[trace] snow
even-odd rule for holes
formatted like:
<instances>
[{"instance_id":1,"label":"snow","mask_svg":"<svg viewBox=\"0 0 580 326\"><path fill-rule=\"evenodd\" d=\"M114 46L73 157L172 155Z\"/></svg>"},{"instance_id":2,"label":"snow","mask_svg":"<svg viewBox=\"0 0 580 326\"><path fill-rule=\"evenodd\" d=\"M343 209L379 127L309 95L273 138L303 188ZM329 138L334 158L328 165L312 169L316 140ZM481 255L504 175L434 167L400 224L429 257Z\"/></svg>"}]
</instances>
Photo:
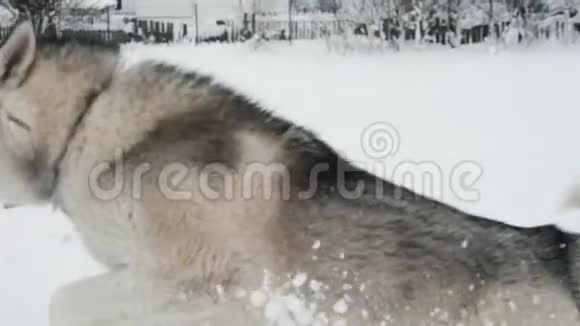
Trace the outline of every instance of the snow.
<instances>
[{"instance_id":1,"label":"snow","mask_svg":"<svg viewBox=\"0 0 580 326\"><path fill-rule=\"evenodd\" d=\"M116 0L71 0L70 2L74 4L75 7L97 8L105 8L110 6L114 6L118 3L117 2Z\"/></svg>"},{"instance_id":2,"label":"snow","mask_svg":"<svg viewBox=\"0 0 580 326\"><path fill-rule=\"evenodd\" d=\"M298 273L294 278L292 281L292 285L297 288L299 288L303 286L307 281L308 279L308 275L304 273Z\"/></svg>"},{"instance_id":3,"label":"snow","mask_svg":"<svg viewBox=\"0 0 580 326\"><path fill-rule=\"evenodd\" d=\"M360 166L400 183L404 183L406 172L426 169L436 177L434 188L416 180L410 184L413 188L472 213L522 226L534 226L556 221L572 230L580 231L579 212L561 210L568 191L580 183L580 153L576 142L580 137L577 82L580 71L577 46L563 47L556 45L507 50L499 49L493 54L477 46L452 50L440 48L418 49L409 48L397 53L339 55L326 53L325 44L299 43L290 48L285 45L265 45L255 52L246 45L214 45L195 48L190 45L158 46L153 47L133 46L126 49L127 63L150 58L160 59L213 74L219 80L234 86L279 114L313 130ZM29 207L0 212L0 325L47 326L49 296L59 285L100 273L102 269L88 257L73 229L62 214L47 207ZM290 299L270 304L267 291L260 290L248 293L248 300L272 314L282 308L289 310ZM378 122L387 127L386 143L371 138L376 134L364 131ZM296 284L308 282L309 288L321 289L322 284L303 275ZM337 301L339 312L346 307Z\"/></svg>"},{"instance_id":4,"label":"snow","mask_svg":"<svg viewBox=\"0 0 580 326\"><path fill-rule=\"evenodd\" d=\"M348 305L344 299L340 299L333 305L333 309L336 313L341 314L345 314L348 310Z\"/></svg>"},{"instance_id":5,"label":"snow","mask_svg":"<svg viewBox=\"0 0 580 326\"><path fill-rule=\"evenodd\" d=\"M460 6L459 25L463 28L471 28L478 25L488 24L490 18L489 13L489 2L475 3L463 2ZM505 4L506 3L494 1L493 4L493 17L496 22L506 22L510 20L510 13Z\"/></svg>"},{"instance_id":6,"label":"snow","mask_svg":"<svg viewBox=\"0 0 580 326\"><path fill-rule=\"evenodd\" d=\"M88 258L72 228L62 215L47 207L26 208L4 211L0 211L0 290L0 324L4 325L39 326L47 326L49 295L59 286L71 281L96 275L103 270L98 265Z\"/></svg>"},{"instance_id":7,"label":"snow","mask_svg":"<svg viewBox=\"0 0 580 326\"><path fill-rule=\"evenodd\" d=\"M316 293L321 291L323 285L322 284L322 283L315 280L310 280L309 284L309 288L314 292Z\"/></svg>"},{"instance_id":8,"label":"snow","mask_svg":"<svg viewBox=\"0 0 580 326\"><path fill-rule=\"evenodd\" d=\"M312 249L317 250L319 249L321 245L321 241L320 240L316 240L312 247Z\"/></svg>"},{"instance_id":9,"label":"snow","mask_svg":"<svg viewBox=\"0 0 580 326\"><path fill-rule=\"evenodd\" d=\"M292 21L297 22L301 21L310 22L331 22L336 21L337 17L333 14L327 13L321 13L315 12L313 13L293 13L292 17ZM288 13L280 12L282 13L272 13L258 14L256 18L259 22L259 20L263 20L271 22L287 22L289 18Z\"/></svg>"},{"instance_id":10,"label":"snow","mask_svg":"<svg viewBox=\"0 0 580 326\"><path fill-rule=\"evenodd\" d=\"M461 244L461 248L466 249L467 249L469 245L469 241L468 240L464 240Z\"/></svg>"},{"instance_id":11,"label":"snow","mask_svg":"<svg viewBox=\"0 0 580 326\"><path fill-rule=\"evenodd\" d=\"M266 303L268 299L266 294L261 290L256 290L251 293L250 297L250 301L253 306L257 308L261 307Z\"/></svg>"}]
</instances>

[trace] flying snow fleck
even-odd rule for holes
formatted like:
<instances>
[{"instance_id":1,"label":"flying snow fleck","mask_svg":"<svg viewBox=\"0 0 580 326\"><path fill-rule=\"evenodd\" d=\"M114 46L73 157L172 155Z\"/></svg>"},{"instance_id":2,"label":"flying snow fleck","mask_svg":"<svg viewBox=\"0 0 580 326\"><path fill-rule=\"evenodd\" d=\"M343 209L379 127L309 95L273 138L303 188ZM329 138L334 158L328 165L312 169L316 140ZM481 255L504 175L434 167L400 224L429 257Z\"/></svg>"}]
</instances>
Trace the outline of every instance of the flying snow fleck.
<instances>
[{"instance_id":1,"label":"flying snow fleck","mask_svg":"<svg viewBox=\"0 0 580 326\"><path fill-rule=\"evenodd\" d=\"M267 297L265 293L259 290L255 291L253 291L250 296L250 301L253 306L257 308L261 307L266 303L267 299Z\"/></svg>"},{"instance_id":2,"label":"flying snow fleck","mask_svg":"<svg viewBox=\"0 0 580 326\"><path fill-rule=\"evenodd\" d=\"M312 247L312 249L317 250L321 247L321 242L322 241L319 240L315 241L315 242Z\"/></svg>"},{"instance_id":3,"label":"flying snow fleck","mask_svg":"<svg viewBox=\"0 0 580 326\"><path fill-rule=\"evenodd\" d=\"M308 278L307 274L303 273L299 273L294 277L292 281L292 285L297 288L301 287L306 283Z\"/></svg>"},{"instance_id":4,"label":"flying snow fleck","mask_svg":"<svg viewBox=\"0 0 580 326\"><path fill-rule=\"evenodd\" d=\"M343 314L347 312L348 310L348 306L345 300L344 299L340 299L333 305L333 309L336 313L341 314Z\"/></svg>"},{"instance_id":5,"label":"flying snow fleck","mask_svg":"<svg viewBox=\"0 0 580 326\"><path fill-rule=\"evenodd\" d=\"M309 284L310 289L314 292L320 292L322 288L322 283L318 281L314 280L311 280Z\"/></svg>"}]
</instances>

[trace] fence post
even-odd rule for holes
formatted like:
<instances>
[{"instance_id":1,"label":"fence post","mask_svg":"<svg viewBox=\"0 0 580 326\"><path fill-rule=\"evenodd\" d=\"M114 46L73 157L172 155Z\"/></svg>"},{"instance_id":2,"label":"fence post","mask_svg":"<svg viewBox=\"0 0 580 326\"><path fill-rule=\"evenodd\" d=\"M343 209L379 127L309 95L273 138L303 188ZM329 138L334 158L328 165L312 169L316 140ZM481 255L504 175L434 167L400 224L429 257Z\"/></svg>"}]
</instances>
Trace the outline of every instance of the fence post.
<instances>
[{"instance_id":1,"label":"fence post","mask_svg":"<svg viewBox=\"0 0 580 326\"><path fill-rule=\"evenodd\" d=\"M194 10L195 28L195 44L198 45L199 43L199 20L198 9L198 5L196 2L194 5Z\"/></svg>"},{"instance_id":2,"label":"fence post","mask_svg":"<svg viewBox=\"0 0 580 326\"><path fill-rule=\"evenodd\" d=\"M110 11L111 7L109 5L106 10L107 14L107 33L110 33L111 31L111 16Z\"/></svg>"},{"instance_id":3,"label":"fence post","mask_svg":"<svg viewBox=\"0 0 580 326\"><path fill-rule=\"evenodd\" d=\"M256 32L256 13L253 13L252 16L252 34L255 34Z\"/></svg>"},{"instance_id":4,"label":"fence post","mask_svg":"<svg viewBox=\"0 0 580 326\"><path fill-rule=\"evenodd\" d=\"M288 17L289 21L288 28L289 28L288 35L288 39L291 44L292 42L293 37L292 24L292 14L293 0L288 0Z\"/></svg>"}]
</instances>

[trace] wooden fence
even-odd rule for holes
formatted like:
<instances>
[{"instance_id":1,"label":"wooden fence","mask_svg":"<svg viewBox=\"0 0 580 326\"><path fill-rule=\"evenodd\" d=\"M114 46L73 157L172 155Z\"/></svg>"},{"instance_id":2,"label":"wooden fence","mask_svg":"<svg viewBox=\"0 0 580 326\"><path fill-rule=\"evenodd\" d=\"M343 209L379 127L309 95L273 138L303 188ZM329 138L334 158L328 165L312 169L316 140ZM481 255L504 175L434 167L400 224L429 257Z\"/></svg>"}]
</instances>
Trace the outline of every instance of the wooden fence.
<instances>
[{"instance_id":1,"label":"wooden fence","mask_svg":"<svg viewBox=\"0 0 580 326\"><path fill-rule=\"evenodd\" d=\"M337 20L329 21L325 20L313 21L291 21L293 22L279 20L271 21L266 19L262 20L257 20L255 24L255 34L263 36L277 36L280 38L290 37L288 31L290 30L293 39L304 40L310 40L323 38L327 36L340 34L341 28L341 22Z\"/></svg>"},{"instance_id":2,"label":"wooden fence","mask_svg":"<svg viewBox=\"0 0 580 326\"><path fill-rule=\"evenodd\" d=\"M75 30L62 30L60 37L64 39L79 39L99 42L103 43L118 44L126 43L131 41L131 36L124 32L120 31L82 30L79 31Z\"/></svg>"},{"instance_id":3,"label":"wooden fence","mask_svg":"<svg viewBox=\"0 0 580 326\"><path fill-rule=\"evenodd\" d=\"M11 31L11 28L0 27L0 38L2 41L6 39Z\"/></svg>"},{"instance_id":4,"label":"wooden fence","mask_svg":"<svg viewBox=\"0 0 580 326\"><path fill-rule=\"evenodd\" d=\"M236 42L243 41L253 36L273 40L284 40L290 37L296 40L307 40L320 39L332 35L339 35L350 29L353 34L372 36L368 26L362 24L354 25L350 22L333 19L319 20L306 20L302 19L294 21L284 20L279 17L272 19L267 16L245 15L242 24L231 21L224 22L223 34L215 35L201 35L196 41L197 43L212 42ZM461 44L482 43L492 32L499 37L509 28L510 21L495 23L492 29L488 24L477 25L457 31ZM387 40L395 38L408 41L415 40L417 33L413 27L401 27L395 21L384 19L380 27L380 33L375 34L376 37L383 37ZM454 24L450 26L444 22L436 20L423 29L420 34L430 42L444 44L448 41L447 35L450 30L455 30ZM553 37L558 39L562 37L563 24L555 22L533 34L535 36ZM580 32L580 24L575 24L574 28Z\"/></svg>"},{"instance_id":5,"label":"wooden fence","mask_svg":"<svg viewBox=\"0 0 580 326\"><path fill-rule=\"evenodd\" d=\"M176 36L175 25L172 23L168 23L156 21L134 20L134 32L114 30L81 30L65 29L56 33L56 37L70 40L79 39L99 42L109 44L120 44L134 41L139 42L164 43L169 43L177 40ZM0 27L0 40L5 40L13 28L8 27ZM54 36L54 31L49 35Z\"/></svg>"},{"instance_id":6,"label":"wooden fence","mask_svg":"<svg viewBox=\"0 0 580 326\"><path fill-rule=\"evenodd\" d=\"M341 21L335 20L324 20L320 19L306 20L296 20L289 24L289 20L279 19L270 19L266 16L246 15L241 23L231 20L223 20L218 22L222 27L222 33L215 34L199 32L196 42L200 43L209 42L237 42L244 41L254 36L264 38L281 40L288 39L291 33L293 39L306 40L319 39L329 35L340 34Z\"/></svg>"},{"instance_id":7,"label":"wooden fence","mask_svg":"<svg viewBox=\"0 0 580 326\"><path fill-rule=\"evenodd\" d=\"M222 33L214 34L195 33L197 38L193 37L194 33L188 29L188 25L178 25L156 21L135 20L135 32L95 30L62 30L57 36L67 39L82 39L115 44L133 42L170 43L185 37L193 42L199 43L216 42L242 42L253 37L257 37L274 40L284 40L289 38L289 29L294 40L307 40L320 39L332 35L339 35L349 28L353 28L353 33L366 35L370 34L366 26L360 25L354 27L349 23L337 20L302 20L292 21L277 19L273 20L266 17L247 16L240 24L234 21L220 21ZM408 27L401 29L392 22L385 20L382 27L382 36L388 40L394 38L411 41L416 37L415 30ZM491 30L489 25L479 25L460 31L461 44L478 43L483 42L490 34ZM536 38L561 38L564 34L564 26L562 22L557 21L539 28L533 33ZM442 25L438 27L431 26L421 32L424 37L428 35L431 42L445 44L448 26ZM494 30L499 36L509 27L509 23L505 22L494 26ZM0 28L0 39L4 40L10 32L11 28ZM580 23L575 23L573 27L580 34Z\"/></svg>"},{"instance_id":8,"label":"wooden fence","mask_svg":"<svg viewBox=\"0 0 580 326\"><path fill-rule=\"evenodd\" d=\"M167 43L172 42L176 40L176 34L175 27L174 23L168 22L139 20L136 20L136 29L134 32L134 37L137 41L142 40L146 40L150 41L154 43Z\"/></svg>"}]
</instances>

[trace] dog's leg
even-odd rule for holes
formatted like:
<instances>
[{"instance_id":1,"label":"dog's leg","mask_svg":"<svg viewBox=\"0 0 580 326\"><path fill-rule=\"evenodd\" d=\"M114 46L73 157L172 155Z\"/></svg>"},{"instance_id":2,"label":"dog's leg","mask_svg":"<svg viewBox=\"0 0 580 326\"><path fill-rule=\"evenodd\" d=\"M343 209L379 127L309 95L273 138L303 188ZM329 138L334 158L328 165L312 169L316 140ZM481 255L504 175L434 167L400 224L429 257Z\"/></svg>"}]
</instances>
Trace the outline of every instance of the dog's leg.
<instances>
[{"instance_id":1,"label":"dog's leg","mask_svg":"<svg viewBox=\"0 0 580 326\"><path fill-rule=\"evenodd\" d=\"M97 324L100 326L178 326L210 326L229 326L233 325L260 326L266 325L257 312L250 313L242 303L234 302L216 305L199 302L197 303L191 303L178 307L174 306L169 310L160 311L147 316L143 316L129 320L124 320L112 323Z\"/></svg>"},{"instance_id":2,"label":"dog's leg","mask_svg":"<svg viewBox=\"0 0 580 326\"><path fill-rule=\"evenodd\" d=\"M60 288L54 295L51 301L50 314L50 326L80 326L97 325L101 322L114 322L135 315L144 314L155 305L154 298L143 297L144 291L132 282L129 271L123 270L73 283Z\"/></svg>"},{"instance_id":3,"label":"dog's leg","mask_svg":"<svg viewBox=\"0 0 580 326\"><path fill-rule=\"evenodd\" d=\"M546 284L542 287L532 287L526 284L502 285L492 288L476 302L478 313L478 318L482 325L504 325L516 326L573 325L580 325L578 318L578 313L572 297L565 287L560 284L557 283L553 284Z\"/></svg>"},{"instance_id":4,"label":"dog's leg","mask_svg":"<svg viewBox=\"0 0 580 326\"><path fill-rule=\"evenodd\" d=\"M112 273L81 281L63 287L53 296L50 312L50 326L184 326L199 325L226 326L238 324L242 325L260 325L245 308L243 302L234 302L217 304L207 296L184 299L179 298L147 286L146 283L136 283L134 275L127 271L117 271Z\"/></svg>"}]
</instances>

